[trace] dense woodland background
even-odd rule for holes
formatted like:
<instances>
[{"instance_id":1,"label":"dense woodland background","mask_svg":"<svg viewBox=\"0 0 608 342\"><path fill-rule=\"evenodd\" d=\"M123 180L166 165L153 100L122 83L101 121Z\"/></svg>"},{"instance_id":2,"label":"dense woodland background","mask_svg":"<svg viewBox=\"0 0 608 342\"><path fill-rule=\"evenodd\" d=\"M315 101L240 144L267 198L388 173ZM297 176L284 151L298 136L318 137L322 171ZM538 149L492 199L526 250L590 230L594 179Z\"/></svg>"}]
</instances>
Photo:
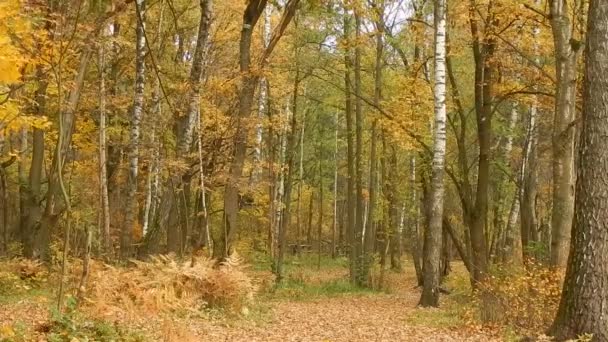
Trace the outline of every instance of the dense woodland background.
<instances>
[{"instance_id":1,"label":"dense woodland background","mask_svg":"<svg viewBox=\"0 0 608 342\"><path fill-rule=\"evenodd\" d=\"M345 258L350 283L359 288L381 289L394 273L415 269L415 284L422 287L420 306L438 306L440 293L451 293L444 280L454 265L465 273L480 307L480 321L505 321L496 305L501 292L530 291L521 304L516 293L501 306L541 305L544 316L555 317L569 253L573 254L565 279L589 279L566 283L557 321L549 331L559 338L574 338L588 332L599 342L608 340L607 308L590 304L588 293L606 294L603 269L605 232L595 236L593 227L606 231L600 210L606 199L580 204L596 210L595 223L579 224L577 246L569 247L574 214L576 173L593 165L603 167L607 159L576 157L575 149L591 145L578 142L585 110L595 85L606 83L583 75L586 60L608 62L602 54L606 39L606 4L590 0L597 13L591 14L588 0L348 0L227 1L141 0L69 0L25 1L7 0L0 3L0 255L8 259L22 257L57 266L60 310L71 280L79 283L78 298L87 297L87 279L96 271L94 259L130 268L141 260L156 260L148 267L213 258L208 270L232 264L241 255L248 264L266 259L278 285L288 278L290 259L316 257L319 270L323 260ZM83 270L78 281L69 276L72 264ZM603 190L600 180L579 191ZM541 322L533 329L549 329L550 321ZM601 105L586 110L596 113Z\"/></svg>"}]
</instances>

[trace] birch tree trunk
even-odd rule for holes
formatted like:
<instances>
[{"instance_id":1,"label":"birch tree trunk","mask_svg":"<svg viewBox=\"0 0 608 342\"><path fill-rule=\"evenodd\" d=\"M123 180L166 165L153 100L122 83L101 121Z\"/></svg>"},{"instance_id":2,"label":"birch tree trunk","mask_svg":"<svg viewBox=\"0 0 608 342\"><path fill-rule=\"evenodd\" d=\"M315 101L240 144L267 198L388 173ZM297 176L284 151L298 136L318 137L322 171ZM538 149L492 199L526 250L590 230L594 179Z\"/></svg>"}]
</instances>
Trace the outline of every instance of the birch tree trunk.
<instances>
[{"instance_id":1,"label":"birch tree trunk","mask_svg":"<svg viewBox=\"0 0 608 342\"><path fill-rule=\"evenodd\" d=\"M136 0L137 14L136 39L136 58L135 62L136 66L135 91L132 114L130 120L129 163L129 172L128 176L125 220L121 235L121 257L124 259L131 257L132 233L136 222L138 210L137 192L138 184L139 154L140 127L144 109L145 71L146 42L145 33L145 17L146 5L145 0Z\"/></svg>"},{"instance_id":2,"label":"birch tree trunk","mask_svg":"<svg viewBox=\"0 0 608 342\"><path fill-rule=\"evenodd\" d=\"M528 124L524 148L524 154L520 174L520 187L519 191L520 199L520 217L521 233L522 255L524 262L529 256L529 251L530 243L536 241L537 221L535 204L537 193L537 147L538 139L537 116L537 107L534 103L529 110Z\"/></svg>"},{"instance_id":3,"label":"birch tree trunk","mask_svg":"<svg viewBox=\"0 0 608 342\"><path fill-rule=\"evenodd\" d=\"M263 126L261 121L268 108L268 83L266 77L261 76L259 84L258 109L258 122L256 125L256 133L255 138L256 138L254 150L254 164L251 179L251 183L254 184L258 181L262 171L261 167L262 163L262 152ZM267 6L264 12L264 21L262 37L263 39L263 45L266 50L270 42L271 34L271 22L272 6Z\"/></svg>"},{"instance_id":4,"label":"birch tree trunk","mask_svg":"<svg viewBox=\"0 0 608 342\"><path fill-rule=\"evenodd\" d=\"M430 220L425 235L425 243L423 261L423 289L419 305L425 307L431 306L438 307L439 303L440 260L442 243L442 229L444 190L443 180L445 163L446 143L446 121L447 115L446 98L446 0L435 0L435 54L434 58L435 68L434 104L435 110L434 139L430 204Z\"/></svg>"}]
</instances>

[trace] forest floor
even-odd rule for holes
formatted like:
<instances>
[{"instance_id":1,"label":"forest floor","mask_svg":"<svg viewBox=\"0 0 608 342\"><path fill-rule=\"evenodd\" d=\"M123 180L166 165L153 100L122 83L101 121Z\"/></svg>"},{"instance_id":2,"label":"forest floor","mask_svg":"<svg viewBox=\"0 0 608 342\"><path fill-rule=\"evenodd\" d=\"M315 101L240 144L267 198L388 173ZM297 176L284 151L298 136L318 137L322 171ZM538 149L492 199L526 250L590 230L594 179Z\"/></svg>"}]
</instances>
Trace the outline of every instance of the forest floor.
<instances>
[{"instance_id":1,"label":"forest floor","mask_svg":"<svg viewBox=\"0 0 608 342\"><path fill-rule=\"evenodd\" d=\"M404 272L386 271L383 291L375 291L353 288L347 281L346 260L324 261L319 271L313 258L288 261L288 275L280 288L273 287L270 272L260 270L267 265L252 265L249 273L262 288L252 305L238 314L210 310L197 316L190 313L176 313L143 317L112 317L103 322L82 316L73 319L85 324L104 325L95 329L119 330L123 332L98 340L151 341L340 341L500 341L505 339L501 332L478 328L464 319L462 313L469 299L464 268L456 262L447 284L452 293L442 297L442 306L437 309L416 308L420 293L411 264L404 260ZM52 311L48 308L53 305L51 292L40 289L31 289L24 295L11 297L0 294L0 341L40 341L51 340L46 332ZM65 339L53 339L57 341L86 341L68 336L78 335L68 330L76 328L76 323L69 321L65 323Z\"/></svg>"}]
</instances>

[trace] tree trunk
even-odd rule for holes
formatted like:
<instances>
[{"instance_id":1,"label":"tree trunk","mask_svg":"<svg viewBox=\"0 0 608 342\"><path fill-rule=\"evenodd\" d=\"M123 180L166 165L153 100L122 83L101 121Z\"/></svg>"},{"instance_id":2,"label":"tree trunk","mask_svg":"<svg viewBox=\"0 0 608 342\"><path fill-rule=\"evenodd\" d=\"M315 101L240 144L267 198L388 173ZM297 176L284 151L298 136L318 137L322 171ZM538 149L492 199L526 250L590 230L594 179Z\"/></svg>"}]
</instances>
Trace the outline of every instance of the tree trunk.
<instances>
[{"instance_id":1,"label":"tree trunk","mask_svg":"<svg viewBox=\"0 0 608 342\"><path fill-rule=\"evenodd\" d=\"M443 180L445 164L446 144L446 120L447 116L446 95L446 2L442 0L435 0L435 75L434 98L435 115L431 189L430 200L430 214L429 223L425 232L425 241L423 261L423 289L419 305L423 307L439 307L440 268L439 268L442 244L442 228L444 193L444 187Z\"/></svg>"},{"instance_id":2,"label":"tree trunk","mask_svg":"<svg viewBox=\"0 0 608 342\"><path fill-rule=\"evenodd\" d=\"M349 46L351 43L351 19L347 11L344 15L344 38L347 43L345 49L345 109L346 125L347 147L347 185L346 202L347 228L347 235L349 254L349 271L351 283L356 284L358 272L357 269L357 260L358 256L356 246L356 221L355 217L357 212L355 194L355 154L354 141L353 118L352 83L351 79L352 59L351 52Z\"/></svg>"},{"instance_id":3,"label":"tree trunk","mask_svg":"<svg viewBox=\"0 0 608 342\"><path fill-rule=\"evenodd\" d=\"M513 203L509 203L508 198L506 194L510 180L506 178L506 173L499 170L495 181L495 185L493 193L493 222L493 249L492 247L489 256L494 260L501 260L506 252L506 238L511 210L513 207ZM501 151L500 162L506 167L508 167L512 149L515 132L515 128L519 118L518 103L513 101L508 122L508 131L505 137L501 141L500 147ZM507 221L505 225L505 216Z\"/></svg>"},{"instance_id":4,"label":"tree trunk","mask_svg":"<svg viewBox=\"0 0 608 342\"><path fill-rule=\"evenodd\" d=\"M282 211L282 219L280 223L278 241L278 256L276 262L276 282L280 283L283 277L283 262L285 251L287 247L287 230L291 224L291 196L293 185L293 179L295 174L296 142L298 135L297 125L298 101L298 95L300 79L299 69L296 69L294 84L292 110L290 124L290 129L287 137L285 157L285 165L287 174L285 178ZM296 68L298 68L298 49L296 46L295 56L296 64Z\"/></svg>"},{"instance_id":5,"label":"tree trunk","mask_svg":"<svg viewBox=\"0 0 608 342\"><path fill-rule=\"evenodd\" d=\"M323 178L322 157L322 145L319 143L318 150L319 155L318 158L319 186L318 205L318 210L317 233L317 239L318 243L317 248L318 257L317 262L317 270L319 270L321 265L322 243L323 218L324 196ZM319 126L319 130L321 130L321 126Z\"/></svg>"},{"instance_id":6,"label":"tree trunk","mask_svg":"<svg viewBox=\"0 0 608 342\"><path fill-rule=\"evenodd\" d=\"M214 258L224 258L232 253L232 244L235 239L238 228L237 223L239 208L239 185L246 155L248 130L244 120L250 116L255 92L259 77L251 72L251 46L253 30L260 16L267 4L267 0L250 0L244 12L239 48L239 63L241 75L241 85L239 97L239 106L236 120L236 129L233 146L234 146L233 157L230 163L227 181L224 192L224 211L221 235L218 243L214 244ZM293 17L299 0L289 0L285 6L284 12L267 48L263 52L259 67L262 68L267 62L274 48L283 34L287 26Z\"/></svg>"},{"instance_id":7,"label":"tree trunk","mask_svg":"<svg viewBox=\"0 0 608 342\"><path fill-rule=\"evenodd\" d=\"M410 177L409 181L410 195L410 210L408 222L408 228L410 245L410 249L417 279L417 284L422 287L423 284L422 259L422 252L420 246L419 219L419 212L420 202L418 198L416 171L416 157L411 155L410 162Z\"/></svg>"},{"instance_id":8,"label":"tree trunk","mask_svg":"<svg viewBox=\"0 0 608 342\"><path fill-rule=\"evenodd\" d=\"M608 152L605 139L608 134L608 107L606 86L608 82L608 49L607 45L608 29L608 2L600 0L590 0L585 57L582 126L579 148L574 216L572 231L572 240L562 295L557 315L550 331L558 340L575 339L584 334L592 334L592 341L608 341L608 259L608 199L605 195L608 191Z\"/></svg>"},{"instance_id":9,"label":"tree trunk","mask_svg":"<svg viewBox=\"0 0 608 342\"><path fill-rule=\"evenodd\" d=\"M550 262L552 266L566 267L574 205L574 146L575 128L572 124L575 119L576 97L577 61L579 53L579 43L573 40L567 0L551 0L550 5L551 14L550 18L554 39L556 67L556 93L553 137L552 143L553 159L553 187L551 229L552 227L551 255Z\"/></svg>"},{"instance_id":10,"label":"tree trunk","mask_svg":"<svg viewBox=\"0 0 608 342\"><path fill-rule=\"evenodd\" d=\"M23 247L24 256L29 258L36 257L44 257L46 248L40 249L36 246L43 246L47 245L48 241L42 241L42 244L36 244L37 240L45 236L44 234L40 234L40 222L42 215L42 208L40 202L42 196L41 187L45 146L44 130L40 128L33 128L32 145L32 156L29 170L29 174L25 199L21 211L21 228L20 234ZM33 110L34 115L39 116L43 116L46 112L46 94L48 83L42 67L38 67L36 75L38 83L38 87L34 94L35 104Z\"/></svg>"},{"instance_id":11,"label":"tree trunk","mask_svg":"<svg viewBox=\"0 0 608 342\"><path fill-rule=\"evenodd\" d=\"M338 226L338 133L339 123L338 112L336 112L335 118L334 133L335 137L334 156L333 155L334 163L334 167L333 198L334 196L333 211L332 235L331 242L331 254L332 258L336 258L337 254L336 253L337 247L336 243Z\"/></svg>"},{"instance_id":12,"label":"tree trunk","mask_svg":"<svg viewBox=\"0 0 608 342\"><path fill-rule=\"evenodd\" d=\"M538 129L536 121L537 115L537 108L535 104L530 108L529 115L529 119L524 147L524 152L520 174L520 195L521 235L522 255L524 262L530 257L529 252L531 242L536 242L536 233L538 225L536 215L536 210L535 206L537 193L537 155Z\"/></svg>"},{"instance_id":13,"label":"tree trunk","mask_svg":"<svg viewBox=\"0 0 608 342\"><path fill-rule=\"evenodd\" d=\"M129 170L127 186L127 195L125 207L125 219L121 234L121 258L126 259L131 257L131 250L133 231L136 223L138 210L137 192L138 184L139 154L140 126L144 110L145 66L146 47L145 26L145 17L146 5L145 0L136 0L137 23L136 30L136 58L135 62L136 66L135 91L132 114L130 120L129 163Z\"/></svg>"},{"instance_id":14,"label":"tree trunk","mask_svg":"<svg viewBox=\"0 0 608 342\"><path fill-rule=\"evenodd\" d=\"M368 255L363 242L363 238L365 223L365 206L363 194L363 105L362 98L361 61L362 52L361 39L361 15L358 9L354 10L355 20L355 38L354 61L354 77L355 109L355 169L355 174L356 208L354 246L357 262L357 268L356 284L360 286L367 285L369 270L371 263L371 255Z\"/></svg>"},{"instance_id":15,"label":"tree trunk","mask_svg":"<svg viewBox=\"0 0 608 342\"><path fill-rule=\"evenodd\" d=\"M250 181L253 184L257 183L262 173L262 151L263 129L262 120L265 113L269 110L268 105L268 81L265 77L261 77L259 82L258 107L258 118L259 122L256 124L256 128L254 154L254 163ZM264 13L264 17L263 36L262 34L264 48L267 48L270 42L271 26L271 21L272 7L266 7Z\"/></svg>"},{"instance_id":16,"label":"tree trunk","mask_svg":"<svg viewBox=\"0 0 608 342\"><path fill-rule=\"evenodd\" d=\"M106 123L106 97L105 74L105 50L102 43L98 53L100 75L99 96L99 159L100 206L99 213L99 232L102 238L102 246L105 253L108 254L112 251L110 232L110 216L108 190L107 161Z\"/></svg>"},{"instance_id":17,"label":"tree trunk","mask_svg":"<svg viewBox=\"0 0 608 342\"><path fill-rule=\"evenodd\" d=\"M304 115L302 122L300 133L299 163L298 189L297 215L296 239L296 243L300 243L302 230L302 190L304 181L303 176L304 167L303 169L304 145L304 135L305 131L306 115Z\"/></svg>"},{"instance_id":18,"label":"tree trunk","mask_svg":"<svg viewBox=\"0 0 608 342\"><path fill-rule=\"evenodd\" d=\"M474 208L469 213L469 222L472 253L473 285L477 284L485 279L488 261L487 256L486 229L488 202L488 191L490 183L490 164L492 143L493 83L493 67L491 59L494 53L495 42L493 37L486 37L481 40L476 16L474 0L472 2L469 15L471 30L473 37L473 52L475 64L475 82L474 86L475 108L477 128L477 136L479 144L477 179ZM487 30L496 24L497 20L492 19L484 29Z\"/></svg>"},{"instance_id":19,"label":"tree trunk","mask_svg":"<svg viewBox=\"0 0 608 342\"><path fill-rule=\"evenodd\" d=\"M308 214L307 235L307 244L311 246L312 240L312 231L313 211L314 193L312 190L310 193L309 199Z\"/></svg>"},{"instance_id":20,"label":"tree trunk","mask_svg":"<svg viewBox=\"0 0 608 342\"><path fill-rule=\"evenodd\" d=\"M176 119L177 156L183 160L188 160L187 156L191 149L193 134L200 111L201 82L204 74L205 58L212 16L212 0L200 0L200 16L197 39L188 81L188 106L186 110L186 115L180 116ZM172 181L177 188L175 201L172 202L173 206L178 206L171 213L179 213L179 224L169 224L167 231L167 245L168 251L181 254L187 245L190 231L189 212L190 202L189 198L190 180L182 171L174 176ZM169 221L177 221L172 216Z\"/></svg>"}]
</instances>

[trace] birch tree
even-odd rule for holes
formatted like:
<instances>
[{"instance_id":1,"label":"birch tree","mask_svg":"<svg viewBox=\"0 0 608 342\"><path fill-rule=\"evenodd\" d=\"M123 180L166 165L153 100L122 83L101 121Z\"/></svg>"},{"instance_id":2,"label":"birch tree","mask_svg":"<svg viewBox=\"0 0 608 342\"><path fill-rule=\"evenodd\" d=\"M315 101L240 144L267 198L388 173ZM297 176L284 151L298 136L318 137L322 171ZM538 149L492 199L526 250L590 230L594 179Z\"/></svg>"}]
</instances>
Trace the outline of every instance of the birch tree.
<instances>
[{"instance_id":1,"label":"birch tree","mask_svg":"<svg viewBox=\"0 0 608 342\"><path fill-rule=\"evenodd\" d=\"M136 66L135 89L132 112L130 120L130 136L128 152L129 163L129 167L126 204L125 207L125 220L123 224L120 243L121 251L121 257L125 259L131 256L132 231L136 222L138 210L137 199L139 156L140 127L144 109L144 95L146 76L146 64L145 60L146 54L145 17L146 5L145 0L137 0L136 3L136 55L135 62Z\"/></svg>"},{"instance_id":2,"label":"birch tree","mask_svg":"<svg viewBox=\"0 0 608 342\"><path fill-rule=\"evenodd\" d=\"M431 189L430 199L431 213L429 223L425 235L425 244L423 260L424 267L423 282L423 289L420 301L420 305L424 307L431 306L437 307L439 303L440 257L442 242L442 230L444 191L443 177L444 173L446 148L446 120L447 116L446 99L446 4L445 0L435 0L435 29L434 33L435 43L434 63L435 69L434 101L435 115Z\"/></svg>"}]
</instances>

